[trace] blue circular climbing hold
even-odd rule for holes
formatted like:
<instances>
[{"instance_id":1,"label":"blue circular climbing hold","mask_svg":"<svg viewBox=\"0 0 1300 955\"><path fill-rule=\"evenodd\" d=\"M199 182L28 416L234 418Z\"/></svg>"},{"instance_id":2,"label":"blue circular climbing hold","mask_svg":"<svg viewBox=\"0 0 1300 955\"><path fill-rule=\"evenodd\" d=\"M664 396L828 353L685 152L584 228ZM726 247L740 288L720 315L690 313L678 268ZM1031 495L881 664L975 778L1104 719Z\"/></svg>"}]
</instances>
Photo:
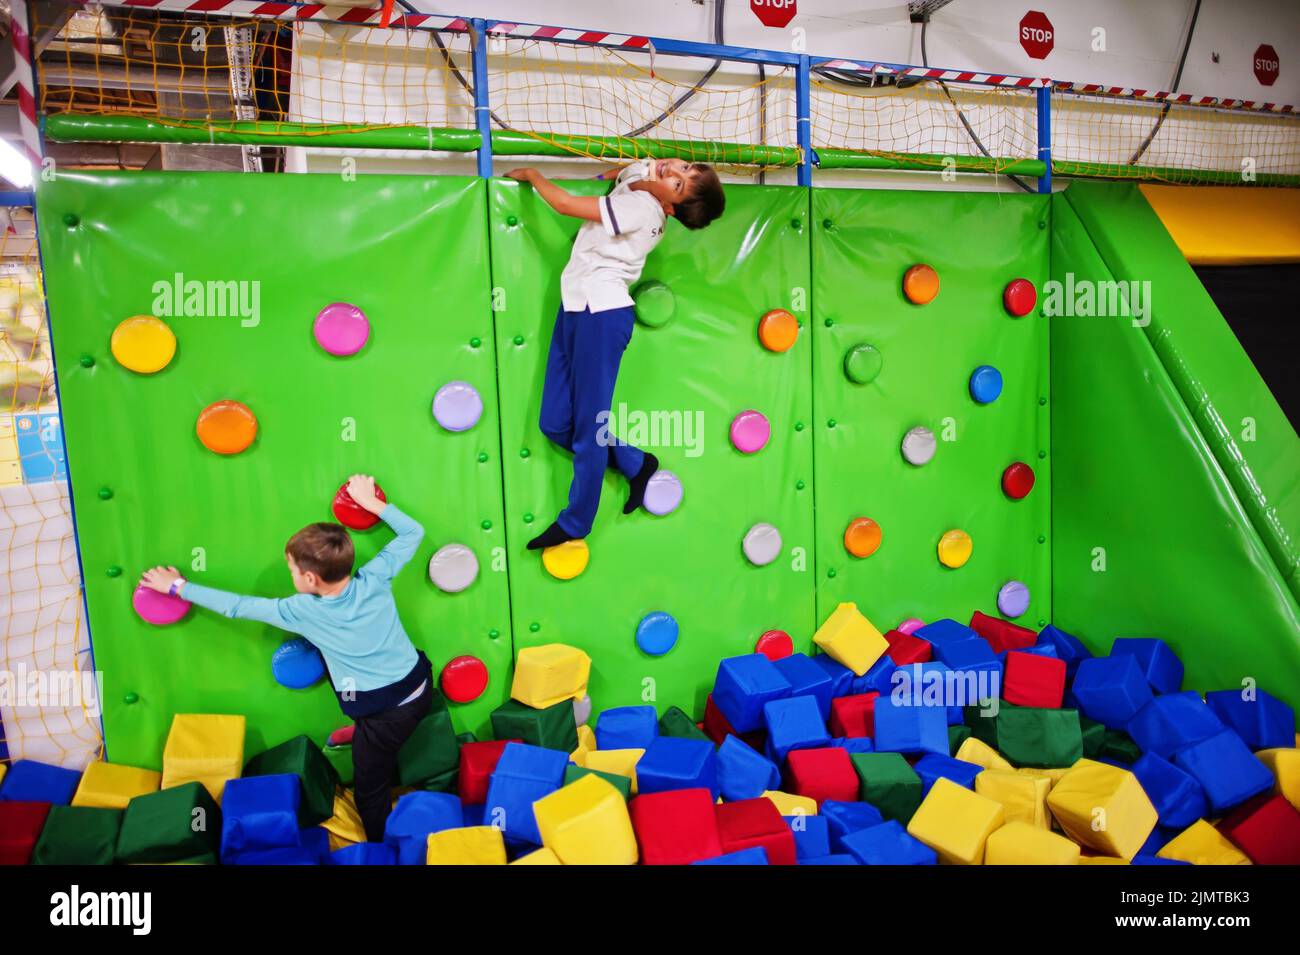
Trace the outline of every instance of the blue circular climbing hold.
<instances>
[{"instance_id":1,"label":"blue circular climbing hold","mask_svg":"<svg viewBox=\"0 0 1300 955\"><path fill-rule=\"evenodd\" d=\"M970 394L975 401L981 404L989 404L998 398L1002 390L1002 375L994 366L981 365L971 374L969 385Z\"/></svg>"},{"instance_id":2,"label":"blue circular climbing hold","mask_svg":"<svg viewBox=\"0 0 1300 955\"><path fill-rule=\"evenodd\" d=\"M277 682L290 689L305 689L319 682L325 674L325 666L322 656L316 648L304 638L296 637L287 640L278 647L272 658L272 673Z\"/></svg>"},{"instance_id":3,"label":"blue circular climbing hold","mask_svg":"<svg viewBox=\"0 0 1300 955\"><path fill-rule=\"evenodd\" d=\"M671 615L663 612L653 612L644 616L637 626L636 641L639 648L644 652L653 656L661 656L670 651L677 641L679 633L678 623Z\"/></svg>"}]
</instances>

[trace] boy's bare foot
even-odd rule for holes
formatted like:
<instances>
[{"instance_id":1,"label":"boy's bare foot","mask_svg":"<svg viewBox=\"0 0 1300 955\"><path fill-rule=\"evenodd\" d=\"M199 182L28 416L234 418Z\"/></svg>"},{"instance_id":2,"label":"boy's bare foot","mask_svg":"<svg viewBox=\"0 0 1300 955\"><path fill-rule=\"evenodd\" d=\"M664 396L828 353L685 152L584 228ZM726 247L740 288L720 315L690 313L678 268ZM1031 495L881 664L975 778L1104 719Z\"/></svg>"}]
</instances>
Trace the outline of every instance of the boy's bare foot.
<instances>
[{"instance_id":1,"label":"boy's bare foot","mask_svg":"<svg viewBox=\"0 0 1300 955\"><path fill-rule=\"evenodd\" d=\"M558 545L574 539L571 535L560 526L556 520L547 529L527 544L527 549L538 550Z\"/></svg>"},{"instance_id":2,"label":"boy's bare foot","mask_svg":"<svg viewBox=\"0 0 1300 955\"><path fill-rule=\"evenodd\" d=\"M634 478L629 479L629 496L623 508L623 514L630 514L642 506L649 480L659 468L659 462L656 456L649 452L645 452L643 466Z\"/></svg>"}]
</instances>

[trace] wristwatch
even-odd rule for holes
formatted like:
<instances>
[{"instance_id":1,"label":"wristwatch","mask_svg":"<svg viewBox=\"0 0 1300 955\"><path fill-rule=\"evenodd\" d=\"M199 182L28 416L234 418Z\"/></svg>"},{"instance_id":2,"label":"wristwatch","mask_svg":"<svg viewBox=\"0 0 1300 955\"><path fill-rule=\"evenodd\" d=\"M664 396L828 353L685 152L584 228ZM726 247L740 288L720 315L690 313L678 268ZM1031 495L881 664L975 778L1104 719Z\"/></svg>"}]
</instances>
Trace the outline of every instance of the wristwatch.
<instances>
[{"instance_id":1,"label":"wristwatch","mask_svg":"<svg viewBox=\"0 0 1300 955\"><path fill-rule=\"evenodd\" d=\"M170 596L179 596L180 589L187 583L186 579L182 577L178 577L170 584L168 592Z\"/></svg>"}]
</instances>

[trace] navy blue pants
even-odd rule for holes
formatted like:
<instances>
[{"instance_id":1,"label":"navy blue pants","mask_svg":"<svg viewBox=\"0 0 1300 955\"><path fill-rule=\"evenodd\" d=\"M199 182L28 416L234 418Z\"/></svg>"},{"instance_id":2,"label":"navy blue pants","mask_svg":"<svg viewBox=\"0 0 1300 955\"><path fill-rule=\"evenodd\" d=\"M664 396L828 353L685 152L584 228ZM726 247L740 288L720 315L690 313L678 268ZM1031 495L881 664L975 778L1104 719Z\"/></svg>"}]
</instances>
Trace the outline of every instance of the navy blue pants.
<instances>
[{"instance_id":1,"label":"navy blue pants","mask_svg":"<svg viewBox=\"0 0 1300 955\"><path fill-rule=\"evenodd\" d=\"M609 430L609 414L621 359L631 337L635 321L634 309L630 306L593 313L587 309L577 313L559 309L550 345L540 415L540 428L552 442L573 453L573 474L568 503L557 519L561 529L577 539L589 534L597 512L605 468L614 467L630 479L638 474L644 462L644 451L616 439Z\"/></svg>"}]
</instances>

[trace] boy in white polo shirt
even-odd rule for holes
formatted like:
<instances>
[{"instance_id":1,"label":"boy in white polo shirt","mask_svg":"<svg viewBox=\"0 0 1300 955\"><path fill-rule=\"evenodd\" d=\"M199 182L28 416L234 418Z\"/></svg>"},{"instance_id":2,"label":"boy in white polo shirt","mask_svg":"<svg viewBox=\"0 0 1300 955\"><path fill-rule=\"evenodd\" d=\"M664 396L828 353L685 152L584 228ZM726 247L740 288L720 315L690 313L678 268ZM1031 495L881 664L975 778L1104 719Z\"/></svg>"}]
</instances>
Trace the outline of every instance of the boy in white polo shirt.
<instances>
[{"instance_id":1,"label":"boy in white polo shirt","mask_svg":"<svg viewBox=\"0 0 1300 955\"><path fill-rule=\"evenodd\" d=\"M656 456L614 438L601 440L602 424L608 417L622 355L634 330L635 314L628 287L639 278L647 256L662 238L668 216L675 216L686 228L701 229L723 214L724 196L718 176L709 165L676 159L643 160L616 171L616 186L606 196L574 196L554 184L533 168L516 169L507 176L532 185L543 199L558 212L585 220L577 235L569 261L561 277L561 304L550 344L540 418L540 429L554 442L574 454L573 473L568 505L551 525L528 544L529 549L541 549L588 536L596 514L605 468L614 466L628 479L630 490L623 511L629 514L641 506L648 482L659 466Z\"/></svg>"}]
</instances>

